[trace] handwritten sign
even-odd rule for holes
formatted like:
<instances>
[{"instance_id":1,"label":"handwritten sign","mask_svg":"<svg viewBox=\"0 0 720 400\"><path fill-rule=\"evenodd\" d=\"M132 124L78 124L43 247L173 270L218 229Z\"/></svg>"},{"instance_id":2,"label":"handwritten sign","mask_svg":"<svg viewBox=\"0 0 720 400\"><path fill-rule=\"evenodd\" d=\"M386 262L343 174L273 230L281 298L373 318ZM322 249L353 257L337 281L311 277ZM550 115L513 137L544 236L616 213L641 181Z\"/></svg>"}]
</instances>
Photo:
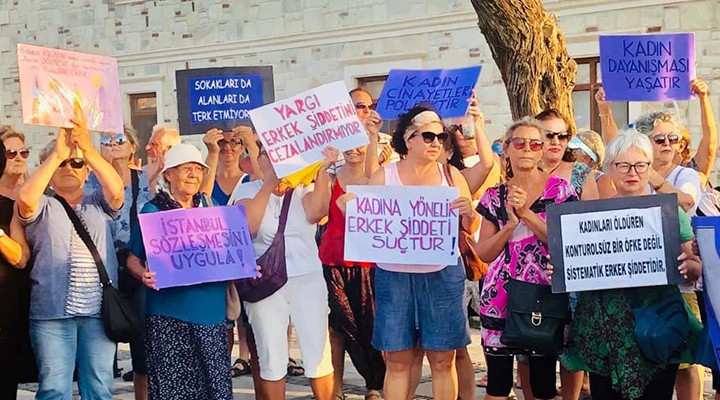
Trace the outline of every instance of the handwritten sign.
<instances>
[{"instance_id":1,"label":"handwritten sign","mask_svg":"<svg viewBox=\"0 0 720 400\"><path fill-rule=\"evenodd\" d=\"M339 81L309 90L287 99L252 110L250 115L259 137L278 177L283 178L313 163L323 159L322 150L329 146L344 151L365 145L369 142L367 133L357 116L354 105L343 82Z\"/></svg>"},{"instance_id":2,"label":"handwritten sign","mask_svg":"<svg viewBox=\"0 0 720 400\"><path fill-rule=\"evenodd\" d=\"M75 102L81 106L91 130L110 132L123 132L123 121L117 59L92 54L21 44L17 44L17 50L23 120L24 124L58 127L72 127L70 120L74 115Z\"/></svg>"},{"instance_id":3,"label":"handwritten sign","mask_svg":"<svg viewBox=\"0 0 720 400\"><path fill-rule=\"evenodd\" d=\"M139 218L149 269L156 273L157 288L185 286L208 282L226 281L257 276L255 258L244 207L240 206L181 209L154 213L140 214Z\"/></svg>"},{"instance_id":4,"label":"handwritten sign","mask_svg":"<svg viewBox=\"0 0 720 400\"><path fill-rule=\"evenodd\" d=\"M693 33L679 33L677 34L628 35L618 35L600 36L600 60L603 85L608 101L653 101L686 100L691 97L690 81L695 78L695 45Z\"/></svg>"},{"instance_id":5,"label":"handwritten sign","mask_svg":"<svg viewBox=\"0 0 720 400\"><path fill-rule=\"evenodd\" d=\"M552 281L553 293L675 284L684 282L677 269L677 257L680 253L678 212L676 195L654 195L548 205L547 212L549 247L552 261L555 268Z\"/></svg>"},{"instance_id":6,"label":"handwritten sign","mask_svg":"<svg viewBox=\"0 0 720 400\"><path fill-rule=\"evenodd\" d=\"M481 66L475 66L457 69L415 70L391 70L377 104L376 110L383 119L393 120L419 103L431 104L442 118L448 118L464 116L469 105L468 100L476 84L481 71Z\"/></svg>"},{"instance_id":7,"label":"handwritten sign","mask_svg":"<svg viewBox=\"0 0 720 400\"><path fill-rule=\"evenodd\" d=\"M711 338L715 359L716 365L707 365L712 368L717 370L717 365L720 365L720 324L718 320L716 310L720 310L720 217L693 217L692 222L696 235L698 245L703 265L702 269L703 279L703 294L705 297L705 304L707 319L702 322Z\"/></svg>"},{"instance_id":8,"label":"handwritten sign","mask_svg":"<svg viewBox=\"0 0 720 400\"><path fill-rule=\"evenodd\" d=\"M274 101L273 75L271 66L263 67L242 67L208 68L176 71L178 114L181 134L202 134L212 128L228 131L240 124L248 124L250 120L249 111Z\"/></svg>"},{"instance_id":9,"label":"handwritten sign","mask_svg":"<svg viewBox=\"0 0 720 400\"><path fill-rule=\"evenodd\" d=\"M455 210L450 210L450 203L460 195L455 187L402 186L348 186L348 192L356 194L357 198L347 204L344 258L349 261L375 262L398 264L437 265L449 265L457 262L458 255L458 241L459 217Z\"/></svg>"}]
</instances>

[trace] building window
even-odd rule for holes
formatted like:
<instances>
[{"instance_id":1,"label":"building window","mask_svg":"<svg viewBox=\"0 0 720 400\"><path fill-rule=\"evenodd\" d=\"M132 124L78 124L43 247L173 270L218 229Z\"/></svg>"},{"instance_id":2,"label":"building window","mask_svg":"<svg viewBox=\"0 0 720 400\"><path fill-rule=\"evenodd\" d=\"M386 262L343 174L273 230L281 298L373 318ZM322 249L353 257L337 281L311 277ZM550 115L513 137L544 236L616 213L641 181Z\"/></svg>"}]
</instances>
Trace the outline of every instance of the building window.
<instances>
[{"instance_id":1,"label":"building window","mask_svg":"<svg viewBox=\"0 0 720 400\"><path fill-rule=\"evenodd\" d=\"M575 87L572 93L573 106L576 125L578 129L586 129L588 128L600 133L601 129L601 125L598 108L594 98L597 90L601 85L601 75L599 61L599 57L593 57L589 58L579 58L575 60L577 62L576 83ZM628 124L628 102L612 102L613 115L617 124L620 129L624 129Z\"/></svg>"},{"instance_id":2,"label":"building window","mask_svg":"<svg viewBox=\"0 0 720 400\"><path fill-rule=\"evenodd\" d=\"M131 123L138 135L138 139L140 144L136 152L136 157L146 160L145 144L149 141L152 131L153 126L157 125L157 99L155 91L150 93L130 94L129 97L130 105Z\"/></svg>"}]
</instances>

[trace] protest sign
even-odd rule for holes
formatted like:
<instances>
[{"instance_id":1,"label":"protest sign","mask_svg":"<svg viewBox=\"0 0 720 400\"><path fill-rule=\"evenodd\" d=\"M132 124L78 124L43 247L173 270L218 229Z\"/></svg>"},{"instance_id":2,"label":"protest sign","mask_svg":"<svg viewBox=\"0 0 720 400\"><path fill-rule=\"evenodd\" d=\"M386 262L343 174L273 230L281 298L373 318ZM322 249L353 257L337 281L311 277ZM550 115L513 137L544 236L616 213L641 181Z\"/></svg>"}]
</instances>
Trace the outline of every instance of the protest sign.
<instances>
[{"instance_id":1,"label":"protest sign","mask_svg":"<svg viewBox=\"0 0 720 400\"><path fill-rule=\"evenodd\" d=\"M661 285L682 283L683 279L677 270L677 258L680 253L677 195L669 194L555 204L547 205L548 245L554 270L552 281L553 293Z\"/></svg>"},{"instance_id":2,"label":"protest sign","mask_svg":"<svg viewBox=\"0 0 720 400\"><path fill-rule=\"evenodd\" d=\"M156 273L157 289L170 287L185 286L208 282L226 281L257 276L251 236L249 232L244 206L228 206L181 209L152 213L140 214L139 218L149 269Z\"/></svg>"},{"instance_id":3,"label":"protest sign","mask_svg":"<svg viewBox=\"0 0 720 400\"><path fill-rule=\"evenodd\" d=\"M259 137L278 177L283 178L313 163L323 159L322 151L327 147L337 148L341 152L368 144L368 135L363 125L358 118L354 106L345 85L341 80L303 92L297 95L250 111L250 115Z\"/></svg>"},{"instance_id":4,"label":"protest sign","mask_svg":"<svg viewBox=\"0 0 720 400\"><path fill-rule=\"evenodd\" d=\"M459 256L458 249L459 216L456 211L450 209L450 203L460 195L455 187L435 186L348 186L347 191L354 194L358 197L348 203L346 213L344 258L349 261L388 263L395 264L442 265L456 264Z\"/></svg>"},{"instance_id":5,"label":"protest sign","mask_svg":"<svg viewBox=\"0 0 720 400\"><path fill-rule=\"evenodd\" d=\"M59 127L73 127L69 120L74 117L76 103L83 109L90 130L109 132L123 132L123 122L117 60L113 58L90 54L23 44L17 44L17 50L23 124Z\"/></svg>"},{"instance_id":6,"label":"protest sign","mask_svg":"<svg viewBox=\"0 0 720 400\"><path fill-rule=\"evenodd\" d=\"M210 129L215 128L228 132L238 125L250 123L249 111L274 101L274 88L272 67L267 65L262 67L242 67L208 68L176 71L177 98L180 133L184 135L191 134L203 134Z\"/></svg>"},{"instance_id":7,"label":"protest sign","mask_svg":"<svg viewBox=\"0 0 720 400\"><path fill-rule=\"evenodd\" d=\"M600 60L602 79L606 101L653 101L686 100L691 97L690 81L695 78L695 45L693 33L678 33L674 34L626 35L600 35Z\"/></svg>"},{"instance_id":8,"label":"protest sign","mask_svg":"<svg viewBox=\"0 0 720 400\"><path fill-rule=\"evenodd\" d=\"M467 101L470 97L479 77L481 70L481 65L463 68L453 69L419 70L391 70L376 106L376 110L383 119L393 120L419 103L431 104L442 118L460 117L465 115L469 105Z\"/></svg>"},{"instance_id":9,"label":"protest sign","mask_svg":"<svg viewBox=\"0 0 720 400\"><path fill-rule=\"evenodd\" d=\"M720 324L718 320L716 310L720 310L720 256L719 252L720 246L720 217L714 217L693 217L693 226L696 234L696 238L702 261L703 289L703 295L705 299L705 307L707 318L702 321L711 339L715 358L716 365L706 365L716 370L720 363Z\"/></svg>"}]
</instances>

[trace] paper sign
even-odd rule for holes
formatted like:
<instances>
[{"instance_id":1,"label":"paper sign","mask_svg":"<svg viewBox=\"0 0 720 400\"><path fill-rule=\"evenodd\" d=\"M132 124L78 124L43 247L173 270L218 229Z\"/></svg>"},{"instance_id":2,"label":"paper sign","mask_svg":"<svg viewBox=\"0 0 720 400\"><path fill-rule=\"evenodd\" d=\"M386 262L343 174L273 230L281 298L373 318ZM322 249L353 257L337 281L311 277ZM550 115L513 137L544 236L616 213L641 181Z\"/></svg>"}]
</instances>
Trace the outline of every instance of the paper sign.
<instances>
[{"instance_id":1,"label":"paper sign","mask_svg":"<svg viewBox=\"0 0 720 400\"><path fill-rule=\"evenodd\" d=\"M608 101L653 101L686 100L691 98L690 82L695 76L695 45L693 33L679 33L675 34L627 35L616 35L600 36L600 59L603 87Z\"/></svg>"},{"instance_id":2,"label":"paper sign","mask_svg":"<svg viewBox=\"0 0 720 400\"><path fill-rule=\"evenodd\" d=\"M341 152L368 144L368 136L356 113L354 105L343 82L339 81L308 90L292 97L250 111L250 115L259 137L278 177L283 178L313 163L323 159L322 151L327 147L337 148Z\"/></svg>"},{"instance_id":3,"label":"paper sign","mask_svg":"<svg viewBox=\"0 0 720 400\"><path fill-rule=\"evenodd\" d=\"M345 222L345 241L344 258L348 261L427 265L448 265L456 263L459 255L458 250L459 217L455 210L450 210L450 203L460 195L455 187L431 186L348 186L347 192L356 194L357 198L348 203Z\"/></svg>"},{"instance_id":4,"label":"paper sign","mask_svg":"<svg viewBox=\"0 0 720 400\"><path fill-rule=\"evenodd\" d=\"M720 310L720 256L719 252L720 246L720 217L693 217L693 224L702 261L703 287L707 319L702 321L710 336L714 350L716 365L711 367L716 370L718 365L720 365L720 325L718 321L716 310Z\"/></svg>"},{"instance_id":5,"label":"paper sign","mask_svg":"<svg viewBox=\"0 0 720 400\"><path fill-rule=\"evenodd\" d=\"M431 104L442 118L460 117L465 115L469 105L468 100L476 84L481 71L481 66L475 66L457 69L415 70L391 70L375 109L383 119L394 120L417 104Z\"/></svg>"},{"instance_id":6,"label":"paper sign","mask_svg":"<svg viewBox=\"0 0 720 400\"><path fill-rule=\"evenodd\" d=\"M618 198L614 199L553 204L547 206L547 216L549 247L552 262L555 268L552 280L553 293L678 284L684 280L677 270L677 258L680 252L677 196L673 194Z\"/></svg>"},{"instance_id":7,"label":"paper sign","mask_svg":"<svg viewBox=\"0 0 720 400\"><path fill-rule=\"evenodd\" d=\"M149 269L156 273L157 289L170 287L185 286L209 282L227 281L244 278L255 277L257 273L251 235L249 231L244 207L239 206L216 207L180 209L153 213L140 214L139 218Z\"/></svg>"},{"instance_id":8,"label":"paper sign","mask_svg":"<svg viewBox=\"0 0 720 400\"><path fill-rule=\"evenodd\" d=\"M74 115L74 105L76 101L85 113L89 129L106 132L123 132L123 121L117 59L91 54L22 44L18 44L17 47L23 123L30 125L37 125L59 127L72 127L70 120Z\"/></svg>"},{"instance_id":9,"label":"paper sign","mask_svg":"<svg viewBox=\"0 0 720 400\"><path fill-rule=\"evenodd\" d=\"M271 65L262 67L242 67L208 68L176 71L178 115L181 134L203 134L213 128L230 131L235 127L242 124L250 124L249 110L274 102L273 74Z\"/></svg>"}]
</instances>

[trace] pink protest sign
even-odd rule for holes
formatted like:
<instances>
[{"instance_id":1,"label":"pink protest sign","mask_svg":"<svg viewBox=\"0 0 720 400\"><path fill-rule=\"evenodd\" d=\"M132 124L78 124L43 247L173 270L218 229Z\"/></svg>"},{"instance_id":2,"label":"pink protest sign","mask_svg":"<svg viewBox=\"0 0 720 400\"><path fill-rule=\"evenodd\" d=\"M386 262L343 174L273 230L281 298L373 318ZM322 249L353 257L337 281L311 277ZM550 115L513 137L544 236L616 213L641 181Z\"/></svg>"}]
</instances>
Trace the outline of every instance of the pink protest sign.
<instances>
[{"instance_id":1,"label":"pink protest sign","mask_svg":"<svg viewBox=\"0 0 720 400\"><path fill-rule=\"evenodd\" d=\"M249 115L278 177L285 177L323 159L322 151L328 146L344 151L368 144L368 134L357 116L354 105L343 82L339 81L308 90L292 97L250 110Z\"/></svg>"},{"instance_id":2,"label":"pink protest sign","mask_svg":"<svg viewBox=\"0 0 720 400\"><path fill-rule=\"evenodd\" d=\"M23 119L24 124L60 127L71 127L70 119L74 114L74 105L76 100L86 115L89 129L106 132L123 132L123 122L117 60L113 58L90 54L23 44L18 44L17 48Z\"/></svg>"},{"instance_id":3,"label":"pink protest sign","mask_svg":"<svg viewBox=\"0 0 720 400\"><path fill-rule=\"evenodd\" d=\"M257 276L255 258L244 207L240 206L180 209L153 213L141 214L139 218L149 269L156 274L157 288L185 286L209 282L229 281Z\"/></svg>"}]
</instances>

